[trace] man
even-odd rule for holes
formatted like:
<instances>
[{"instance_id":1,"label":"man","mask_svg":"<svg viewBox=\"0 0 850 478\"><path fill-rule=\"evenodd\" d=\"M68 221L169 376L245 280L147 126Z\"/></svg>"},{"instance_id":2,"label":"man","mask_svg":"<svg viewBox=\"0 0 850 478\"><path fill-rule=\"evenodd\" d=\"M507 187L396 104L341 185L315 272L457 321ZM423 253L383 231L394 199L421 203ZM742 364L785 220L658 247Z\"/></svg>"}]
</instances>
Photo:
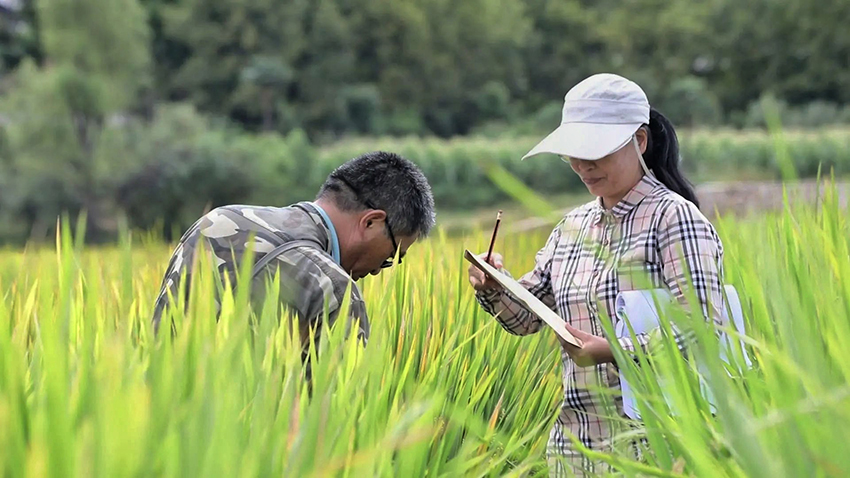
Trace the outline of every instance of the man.
<instances>
[{"instance_id":1,"label":"man","mask_svg":"<svg viewBox=\"0 0 850 478\"><path fill-rule=\"evenodd\" d=\"M399 264L413 242L428 235L435 222L434 203L430 186L422 172L411 162L395 154L383 152L372 152L350 160L332 172L321 187L315 202L301 202L284 208L235 205L216 208L201 218L184 234L171 257L154 310L153 325L157 331L171 296L177 296L181 279L191 283L194 252L199 250L199 240L212 255L219 274L235 284L242 257L251 245L254 252L251 294L255 306L262 299L269 279L280 274L280 299L297 318L302 345L308 345L310 327L320 330L326 306L330 326L336 321L349 283L391 266L397 253ZM349 325L358 318L360 326L358 335L365 343L369 334L369 322L359 290L352 282Z\"/></svg>"}]
</instances>

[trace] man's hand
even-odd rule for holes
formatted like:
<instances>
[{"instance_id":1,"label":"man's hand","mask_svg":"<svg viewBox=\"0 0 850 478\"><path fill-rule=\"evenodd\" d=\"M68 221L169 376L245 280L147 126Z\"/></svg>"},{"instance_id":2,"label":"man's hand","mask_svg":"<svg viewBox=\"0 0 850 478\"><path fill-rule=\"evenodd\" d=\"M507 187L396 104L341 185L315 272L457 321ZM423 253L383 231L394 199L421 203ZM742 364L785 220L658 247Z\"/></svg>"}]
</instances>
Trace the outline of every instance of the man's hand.
<instances>
[{"instance_id":1,"label":"man's hand","mask_svg":"<svg viewBox=\"0 0 850 478\"><path fill-rule=\"evenodd\" d=\"M468 270L470 283L476 291L482 291L501 288L500 284L488 276L474 265L470 265ZM493 253L490 258L489 264L498 270L503 268L502 256L497 253ZM477 255L482 259L486 259L486 253Z\"/></svg>"},{"instance_id":2,"label":"man's hand","mask_svg":"<svg viewBox=\"0 0 850 478\"><path fill-rule=\"evenodd\" d=\"M566 329L574 336L580 340L583 345L580 349L568 343L559 337L558 338L564 348L576 364L581 367L586 367L596 365L602 363L614 363L614 357L609 343L605 338L586 333L567 324L565 324Z\"/></svg>"}]
</instances>

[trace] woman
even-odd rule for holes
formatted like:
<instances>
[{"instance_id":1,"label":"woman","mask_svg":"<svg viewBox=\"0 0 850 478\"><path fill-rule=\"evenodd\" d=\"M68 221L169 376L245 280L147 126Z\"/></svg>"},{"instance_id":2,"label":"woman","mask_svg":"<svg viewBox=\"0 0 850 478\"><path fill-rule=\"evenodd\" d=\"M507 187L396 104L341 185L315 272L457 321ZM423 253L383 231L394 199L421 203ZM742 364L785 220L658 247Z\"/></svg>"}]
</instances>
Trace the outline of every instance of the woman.
<instances>
[{"instance_id":1,"label":"woman","mask_svg":"<svg viewBox=\"0 0 850 478\"><path fill-rule=\"evenodd\" d=\"M574 86L566 95L561 125L522 159L546 152L562 157L597 199L568 213L551 234L545 246L537 254L535 267L518 281L565 320L567 329L585 344L580 350L562 341L563 380L565 399L549 439L548 453L552 474L563 474L565 465L578 475L594 467L576 451L567 435L572 434L585 446L597 450L607 450L612 436L604 416L602 397L591 389L603 384L618 389L619 381L611 347L600 323L601 311L615 319L615 298L620 291L638 288L631 279L636 270L646 272L654 287L665 287L682 302L689 283L694 284L696 296L701 303L703 316L720 324L722 305L722 244L711 223L699 212L696 195L680 172L678 142L672 124L650 106L645 94L637 84L614 74L597 74ZM544 324L475 267L469 267L469 278L481 306L511 334L526 335L538 332ZM648 335L638 335L636 343L627 337L618 341L627 352L647 345ZM502 257L494 252L490 263L502 269ZM622 413L622 400L617 401L618 412Z\"/></svg>"}]
</instances>

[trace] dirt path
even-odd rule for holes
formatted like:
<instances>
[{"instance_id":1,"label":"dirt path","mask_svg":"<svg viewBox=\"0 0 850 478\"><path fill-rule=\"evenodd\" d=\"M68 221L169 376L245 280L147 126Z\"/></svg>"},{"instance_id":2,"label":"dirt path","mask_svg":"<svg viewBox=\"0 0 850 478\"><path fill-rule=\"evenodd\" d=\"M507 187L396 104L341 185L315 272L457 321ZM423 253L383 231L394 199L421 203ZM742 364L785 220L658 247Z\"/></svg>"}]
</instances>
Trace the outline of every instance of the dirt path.
<instances>
[{"instance_id":1,"label":"dirt path","mask_svg":"<svg viewBox=\"0 0 850 478\"><path fill-rule=\"evenodd\" d=\"M701 203L701 209L708 214L716 210L723 215L731 214L740 217L767 211L776 211L781 209L783 204L783 186L782 182L760 181L744 181L740 182L708 183L700 185L696 190ZM802 202L810 204L816 201L818 189L822 198L827 184L823 183L819 189L816 181L810 180L794 183L786 183L789 199L793 203ZM840 196L840 203L846 206L850 195L850 182L836 183L836 189Z\"/></svg>"},{"instance_id":2,"label":"dirt path","mask_svg":"<svg viewBox=\"0 0 850 478\"><path fill-rule=\"evenodd\" d=\"M701 209L709 218L716 217L716 214L743 217L764 212L781 210L783 206L783 183L778 181L741 181L730 182L703 183L696 187ZM784 184L792 203L802 202L812 204L816 200L818 189L816 180L808 180ZM551 222L539 217L527 217L517 220L507 228L510 232L521 232L551 226ZM836 182L836 189L840 197L840 204L847 208L850 198L850 182ZM823 197L826 184L822 182L819 197Z\"/></svg>"}]
</instances>

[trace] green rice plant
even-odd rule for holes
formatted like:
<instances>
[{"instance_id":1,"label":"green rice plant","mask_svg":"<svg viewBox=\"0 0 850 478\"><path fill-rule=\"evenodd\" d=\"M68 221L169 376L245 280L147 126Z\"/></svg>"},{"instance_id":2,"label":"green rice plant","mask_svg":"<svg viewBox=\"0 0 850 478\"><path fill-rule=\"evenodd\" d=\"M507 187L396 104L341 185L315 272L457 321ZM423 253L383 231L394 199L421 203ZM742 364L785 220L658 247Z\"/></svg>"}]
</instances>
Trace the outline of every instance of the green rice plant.
<instances>
[{"instance_id":1,"label":"green rice plant","mask_svg":"<svg viewBox=\"0 0 850 478\"><path fill-rule=\"evenodd\" d=\"M201 266L186 308L173 309L174 333L165 327L155 336L149 318L171 248L148 237L126 233L116 247L84 247L82 226L62 225L55 246L0 251L0 471L5 476L546 476L544 445L562 399L559 344L548 329L529 337L512 337L478 307L467 281L462 250L486 251L488 231L451 239L442 231L412 249L404 264L362 282L373 334L363 348L340 327L321 330L322 339L313 349L311 388L306 387L299 344L289 331L287 314L276 305L272 283L268 302L251 310L246 290L222 284L221 314L216 321L213 298L218 287L210 271ZM680 310L670 309L669 322L695 334L686 359L675 352L670 335L662 332L651 354L631 361L617 348L619 368L636 391L643 422L633 424L611 413L621 430L612 453L586 453L626 476L846 476L850 470L850 455L843 453L850 434L850 281L850 227L836 190L830 186L817 206L801 206L789 195L786 210L747 221L725 218L717 223L726 251L726 277L741 295L747 323L745 341L753 367L742 367L739 353L728 365L720 360L716 333ZM515 276L530 269L546 234L500 234L496 247ZM625 445L642 437L643 455L635 459ZM714 412L700 390L709 389L717 399Z\"/></svg>"},{"instance_id":2,"label":"green rice plant","mask_svg":"<svg viewBox=\"0 0 850 478\"><path fill-rule=\"evenodd\" d=\"M223 284L221 313L216 321L213 298L217 287L209 269L200 266L185 308L173 308L174 334L166 326L155 336L148 321L169 251L163 244L133 245L128 234L117 248L84 248L81 233L72 235L66 225L54 248L0 254L4 300L0 306L0 446L0 468L5 476L205 476L214 475L267 476L497 476L542 471L542 451L557 399L556 351L551 336L532 343L506 340L493 321L479 312L459 275L461 244L439 236L419 249L420 259L364 284L374 331L365 349L345 336L342 326L323 331L313 368L312 390L306 389L299 348L289 331L287 315L275 306L274 293L260 310L249 311L247 290ZM519 247L529 247L527 238L514 238Z\"/></svg>"}]
</instances>

